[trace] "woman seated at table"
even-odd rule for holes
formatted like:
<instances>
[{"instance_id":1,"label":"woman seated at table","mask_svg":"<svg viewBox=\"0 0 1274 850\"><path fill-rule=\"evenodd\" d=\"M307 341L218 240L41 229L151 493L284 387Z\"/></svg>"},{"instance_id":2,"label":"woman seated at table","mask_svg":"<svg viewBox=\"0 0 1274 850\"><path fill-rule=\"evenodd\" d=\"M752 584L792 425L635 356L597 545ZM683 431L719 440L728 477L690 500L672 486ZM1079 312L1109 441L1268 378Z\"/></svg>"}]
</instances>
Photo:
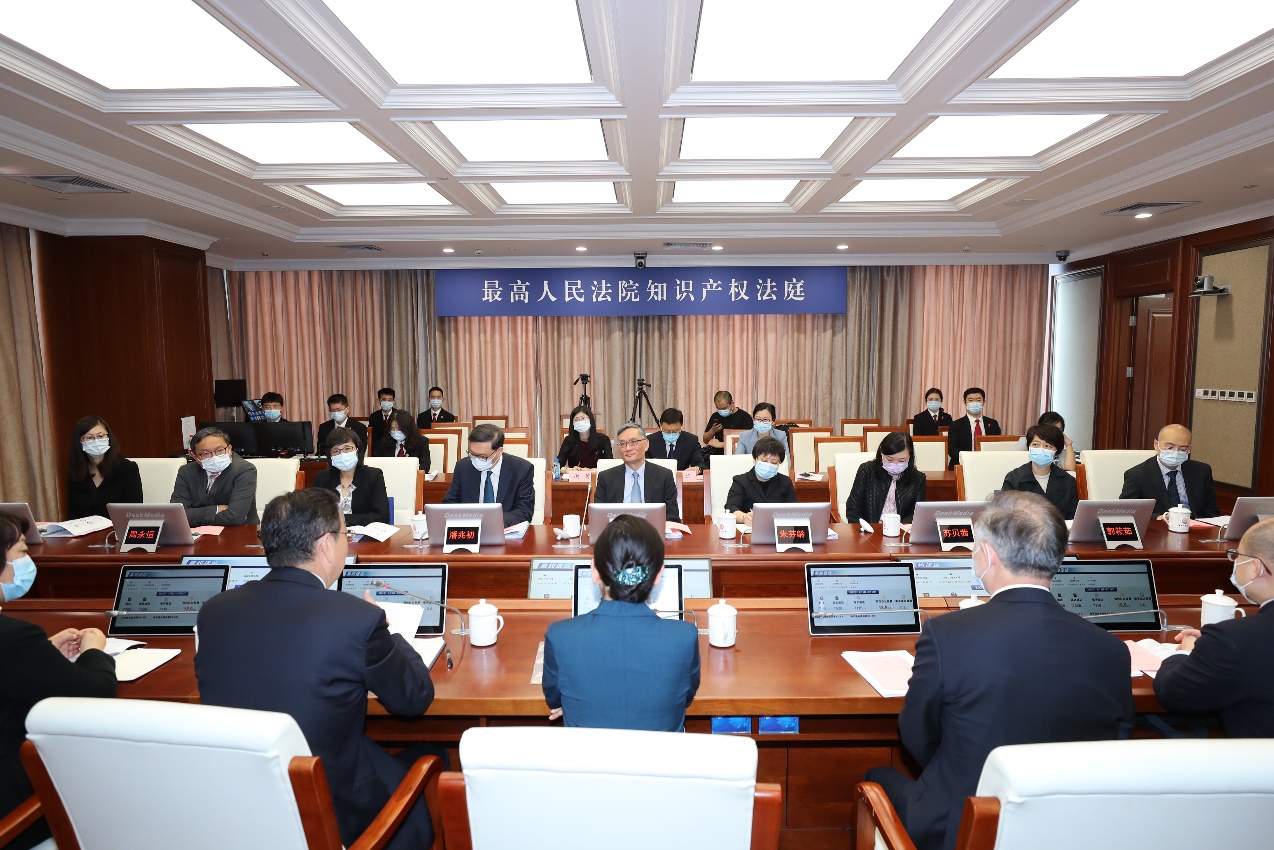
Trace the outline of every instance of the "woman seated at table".
<instances>
[{"instance_id":1,"label":"woman seated at table","mask_svg":"<svg viewBox=\"0 0 1274 850\"><path fill-rule=\"evenodd\" d=\"M874 524L880 522L882 514L897 513L903 522L910 522L917 503L924 500L927 486L926 476L915 468L913 440L909 434L899 431L888 434L879 444L875 459L860 465L845 505L844 523L856 523L863 519Z\"/></svg>"},{"instance_id":2,"label":"woman seated at table","mask_svg":"<svg viewBox=\"0 0 1274 850\"><path fill-rule=\"evenodd\" d=\"M598 460L613 458L613 452L610 438L603 434L597 432L594 414L590 408L578 405L570 414L571 429L564 438L558 453L557 459L561 468L596 469Z\"/></svg>"},{"instance_id":3,"label":"woman seated at table","mask_svg":"<svg viewBox=\"0 0 1274 850\"><path fill-rule=\"evenodd\" d=\"M545 638L542 684L551 719L564 716L565 725L675 732L683 729L687 709L701 681L697 629L692 622L661 619L646 603L661 579L664 559L664 535L644 519L621 514L609 522L593 548L592 582L602 590L601 604L589 613L550 624Z\"/></svg>"},{"instance_id":4,"label":"woman seated at table","mask_svg":"<svg viewBox=\"0 0 1274 850\"><path fill-rule=\"evenodd\" d=\"M751 524L752 508L755 503L793 503L797 501L796 493L791 479L778 471L786 456L785 446L773 437L767 436L758 439L752 449L754 464L753 468L734 477L726 500L725 509L734 514L737 523Z\"/></svg>"},{"instance_id":5,"label":"woman seated at table","mask_svg":"<svg viewBox=\"0 0 1274 850\"><path fill-rule=\"evenodd\" d=\"M399 410L394 413L389 425L389 433L374 446L373 457L416 457L419 461L420 471L430 472L430 452L428 439L422 435L413 418L408 412Z\"/></svg>"},{"instance_id":6,"label":"woman seated at table","mask_svg":"<svg viewBox=\"0 0 1274 850\"><path fill-rule=\"evenodd\" d=\"M1006 475L1001 489L1026 491L1045 496L1056 506L1066 520L1073 520L1078 501L1077 479L1054 463L1059 452L1065 445L1063 433L1059 428L1048 425L1035 425L1028 429L1025 436L1030 457L1030 462L1011 471Z\"/></svg>"},{"instance_id":7,"label":"woman seated at table","mask_svg":"<svg viewBox=\"0 0 1274 850\"><path fill-rule=\"evenodd\" d=\"M953 421L951 415L943 409L943 393L939 388L933 387L926 391L925 398L926 408L912 418L912 433L917 436L938 436L940 427L949 427Z\"/></svg>"},{"instance_id":8,"label":"woman seated at table","mask_svg":"<svg viewBox=\"0 0 1274 850\"><path fill-rule=\"evenodd\" d=\"M352 429L337 427L330 432L324 450L330 460L330 468L319 471L314 478L313 487L336 491L346 527L365 525L373 522L390 523L389 505L383 471L378 468L366 466L361 457L361 441Z\"/></svg>"},{"instance_id":9,"label":"woman seated at table","mask_svg":"<svg viewBox=\"0 0 1274 850\"><path fill-rule=\"evenodd\" d=\"M752 414L752 429L739 434L733 454L752 454L756 442L763 437L772 437L781 443L786 453L788 449L788 436L786 431L772 427L776 419L776 409L773 404L766 402L760 402L754 408Z\"/></svg>"},{"instance_id":10,"label":"woman seated at table","mask_svg":"<svg viewBox=\"0 0 1274 850\"><path fill-rule=\"evenodd\" d=\"M0 654L5 669L0 678L0 818L6 816L32 795L33 790L20 759L20 747L25 737L25 719L31 708L43 698L56 696L113 697L117 689L114 659L104 652L106 637L98 628L65 629L49 638L40 626L0 613ZM0 573L0 583L13 583L16 574L26 572L25 522L8 515L0 515L0 545L5 553L5 564ZM26 850L51 837L46 822L41 818L6 846L6 850ZM68 660L78 654L76 663Z\"/></svg>"},{"instance_id":11,"label":"woman seated at table","mask_svg":"<svg viewBox=\"0 0 1274 850\"><path fill-rule=\"evenodd\" d=\"M110 503L141 503L143 495L139 466L118 451L116 438L107 423L99 417L89 415L76 422L73 429L68 470L68 519L107 515L106 505Z\"/></svg>"},{"instance_id":12,"label":"woman seated at table","mask_svg":"<svg viewBox=\"0 0 1274 850\"><path fill-rule=\"evenodd\" d=\"M1052 425L1062 432L1064 447L1060 452L1056 462L1064 471L1071 472L1076 471L1077 455L1072 440L1065 432L1065 422L1061 414L1055 411L1045 411L1037 421L1037 425Z\"/></svg>"}]
</instances>

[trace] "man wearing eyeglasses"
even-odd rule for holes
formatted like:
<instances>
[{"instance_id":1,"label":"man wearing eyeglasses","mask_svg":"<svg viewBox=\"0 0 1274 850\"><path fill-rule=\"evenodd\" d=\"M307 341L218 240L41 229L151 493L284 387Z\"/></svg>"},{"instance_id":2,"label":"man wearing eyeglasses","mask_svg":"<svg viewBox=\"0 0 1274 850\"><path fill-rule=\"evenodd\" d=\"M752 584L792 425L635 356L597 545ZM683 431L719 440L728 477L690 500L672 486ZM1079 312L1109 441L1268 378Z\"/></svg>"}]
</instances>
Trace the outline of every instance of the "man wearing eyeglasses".
<instances>
[{"instance_id":1,"label":"man wearing eyeglasses","mask_svg":"<svg viewBox=\"0 0 1274 850\"><path fill-rule=\"evenodd\" d=\"M528 460L503 452L504 436L502 429L488 422L473 427L468 436L468 454L455 464L450 486L442 501L445 504L464 504L498 502L503 506L505 528L532 520L535 502L534 467Z\"/></svg>"},{"instance_id":2,"label":"man wearing eyeglasses","mask_svg":"<svg viewBox=\"0 0 1274 850\"><path fill-rule=\"evenodd\" d=\"M210 426L198 431L191 440L191 447L197 462L178 469L170 501L184 506L191 528L206 525L231 526L259 523L256 508L257 469L254 465L236 455L226 433Z\"/></svg>"},{"instance_id":3,"label":"man wearing eyeglasses","mask_svg":"<svg viewBox=\"0 0 1274 850\"><path fill-rule=\"evenodd\" d=\"M645 462L648 440L644 428L638 423L629 422L620 428L613 445L623 461L623 465L608 469L598 474L595 501L599 503L663 503L667 506L665 518L669 522L680 522L675 480L672 472L662 466Z\"/></svg>"},{"instance_id":4,"label":"man wearing eyeglasses","mask_svg":"<svg viewBox=\"0 0 1274 850\"><path fill-rule=\"evenodd\" d=\"M1219 713L1226 737L1242 738L1274 737L1274 677L1269 674L1274 661L1274 609L1267 604L1274 598L1274 517L1256 524L1245 533L1237 548L1226 551L1233 566L1230 581L1247 602L1258 606L1257 613L1181 631L1177 637L1183 651L1164 660L1154 682L1154 692L1165 709L1172 712L1198 712Z\"/></svg>"}]
</instances>

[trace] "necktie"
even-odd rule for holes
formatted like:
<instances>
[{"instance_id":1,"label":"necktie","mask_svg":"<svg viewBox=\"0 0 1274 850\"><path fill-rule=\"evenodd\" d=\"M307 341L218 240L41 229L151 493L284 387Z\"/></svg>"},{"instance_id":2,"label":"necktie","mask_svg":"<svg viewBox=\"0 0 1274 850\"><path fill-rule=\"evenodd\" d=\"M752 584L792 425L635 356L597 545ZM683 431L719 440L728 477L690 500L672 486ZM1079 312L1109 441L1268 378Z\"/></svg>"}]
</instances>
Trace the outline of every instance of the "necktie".
<instances>
[{"instance_id":1,"label":"necktie","mask_svg":"<svg viewBox=\"0 0 1274 850\"><path fill-rule=\"evenodd\" d=\"M978 440L983 434L980 422L980 419L975 421L973 433L973 448L976 452L978 448Z\"/></svg>"},{"instance_id":2,"label":"necktie","mask_svg":"<svg viewBox=\"0 0 1274 850\"><path fill-rule=\"evenodd\" d=\"M630 473L630 480L631 480L629 493L626 502L631 503L641 503L642 499L637 470L632 470Z\"/></svg>"},{"instance_id":3,"label":"necktie","mask_svg":"<svg viewBox=\"0 0 1274 850\"><path fill-rule=\"evenodd\" d=\"M404 444L400 443L399 442L396 457L406 457L406 454Z\"/></svg>"},{"instance_id":4,"label":"necktie","mask_svg":"<svg viewBox=\"0 0 1274 850\"><path fill-rule=\"evenodd\" d=\"M221 473L217 472L215 473L210 473L208 482L206 492L210 492L214 485L215 481Z\"/></svg>"},{"instance_id":5,"label":"necktie","mask_svg":"<svg viewBox=\"0 0 1274 850\"><path fill-rule=\"evenodd\" d=\"M488 471L485 475L485 479L482 500L485 503L491 503L495 501L494 492L491 479L491 473Z\"/></svg>"},{"instance_id":6,"label":"necktie","mask_svg":"<svg viewBox=\"0 0 1274 850\"><path fill-rule=\"evenodd\" d=\"M1168 473L1167 478L1168 490L1170 498L1170 507L1176 506L1172 503L1179 503L1188 508L1189 506L1188 499L1185 494L1179 491L1177 482L1178 470L1174 469Z\"/></svg>"},{"instance_id":7,"label":"necktie","mask_svg":"<svg viewBox=\"0 0 1274 850\"><path fill-rule=\"evenodd\" d=\"M671 459L674 458L675 450L675 443L667 443L667 458Z\"/></svg>"}]
</instances>

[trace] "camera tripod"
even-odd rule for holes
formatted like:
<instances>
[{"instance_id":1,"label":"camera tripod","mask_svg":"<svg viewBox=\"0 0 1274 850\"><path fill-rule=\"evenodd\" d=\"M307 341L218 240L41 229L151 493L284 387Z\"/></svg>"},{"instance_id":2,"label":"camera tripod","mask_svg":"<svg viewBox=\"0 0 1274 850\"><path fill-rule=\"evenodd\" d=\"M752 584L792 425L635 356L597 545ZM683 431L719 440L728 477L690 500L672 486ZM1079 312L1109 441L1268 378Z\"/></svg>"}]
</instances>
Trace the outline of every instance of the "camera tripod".
<instances>
[{"instance_id":1,"label":"camera tripod","mask_svg":"<svg viewBox=\"0 0 1274 850\"><path fill-rule=\"evenodd\" d=\"M590 375L586 373L580 373L572 385L582 385L581 394L579 401L579 406L591 409L591 399L588 394L588 385L590 381Z\"/></svg>"},{"instance_id":2,"label":"camera tripod","mask_svg":"<svg viewBox=\"0 0 1274 850\"><path fill-rule=\"evenodd\" d=\"M636 391L634 397L632 409L628 421L633 422L640 422L642 402L650 413L654 422L658 424L658 416L646 390L654 387L642 378L638 378L636 382Z\"/></svg>"}]
</instances>

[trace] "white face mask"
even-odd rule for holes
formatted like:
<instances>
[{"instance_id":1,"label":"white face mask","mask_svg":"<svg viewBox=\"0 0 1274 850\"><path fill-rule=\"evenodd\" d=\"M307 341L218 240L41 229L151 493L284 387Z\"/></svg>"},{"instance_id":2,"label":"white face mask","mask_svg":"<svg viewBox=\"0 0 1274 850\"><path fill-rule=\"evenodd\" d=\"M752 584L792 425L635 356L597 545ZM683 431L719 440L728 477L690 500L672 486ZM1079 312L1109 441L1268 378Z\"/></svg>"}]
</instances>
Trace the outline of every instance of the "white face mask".
<instances>
[{"instance_id":1,"label":"white face mask","mask_svg":"<svg viewBox=\"0 0 1274 850\"><path fill-rule=\"evenodd\" d=\"M1176 468L1182 465L1189 456L1188 451L1162 449L1159 453L1159 459L1164 466L1171 468Z\"/></svg>"},{"instance_id":2,"label":"white face mask","mask_svg":"<svg viewBox=\"0 0 1274 850\"><path fill-rule=\"evenodd\" d=\"M1259 604L1246 593L1246 588L1256 581L1260 573L1247 583L1240 584L1237 579L1237 570L1238 562L1236 561L1234 565L1230 579L1231 584L1235 587L1247 602L1251 604Z\"/></svg>"},{"instance_id":3,"label":"white face mask","mask_svg":"<svg viewBox=\"0 0 1274 850\"><path fill-rule=\"evenodd\" d=\"M380 401L380 409L383 411L388 412L393 410L395 401Z\"/></svg>"},{"instance_id":4,"label":"white face mask","mask_svg":"<svg viewBox=\"0 0 1274 850\"><path fill-rule=\"evenodd\" d=\"M331 460L332 466L341 471L348 471L354 469L357 465L358 459L357 452L347 452L332 456Z\"/></svg>"},{"instance_id":5,"label":"white face mask","mask_svg":"<svg viewBox=\"0 0 1274 850\"><path fill-rule=\"evenodd\" d=\"M443 403L442 399L429 399L429 407L434 410L438 410L442 408Z\"/></svg>"},{"instance_id":6,"label":"white face mask","mask_svg":"<svg viewBox=\"0 0 1274 850\"><path fill-rule=\"evenodd\" d=\"M215 474L224 471L231 463L231 456L228 451L227 454L211 457L201 461L202 467L209 473Z\"/></svg>"},{"instance_id":7,"label":"white face mask","mask_svg":"<svg viewBox=\"0 0 1274 850\"><path fill-rule=\"evenodd\" d=\"M406 434L399 430L391 430L390 435L395 441L400 443L404 442L406 438Z\"/></svg>"},{"instance_id":8,"label":"white face mask","mask_svg":"<svg viewBox=\"0 0 1274 850\"><path fill-rule=\"evenodd\" d=\"M573 427L575 431L581 434L587 433L591 430L589 421L586 419L584 420L578 420L573 423Z\"/></svg>"},{"instance_id":9,"label":"white face mask","mask_svg":"<svg viewBox=\"0 0 1274 850\"><path fill-rule=\"evenodd\" d=\"M109 450L110 444L109 437L103 437L81 441L82 450L91 457L101 457Z\"/></svg>"},{"instance_id":10,"label":"white face mask","mask_svg":"<svg viewBox=\"0 0 1274 850\"><path fill-rule=\"evenodd\" d=\"M344 422L347 418L347 413L340 411L331 411L331 419L338 425Z\"/></svg>"},{"instance_id":11,"label":"white face mask","mask_svg":"<svg viewBox=\"0 0 1274 850\"><path fill-rule=\"evenodd\" d=\"M976 417L982 415L984 404L981 402L967 402L966 407L969 414Z\"/></svg>"},{"instance_id":12,"label":"white face mask","mask_svg":"<svg viewBox=\"0 0 1274 850\"><path fill-rule=\"evenodd\" d=\"M981 574L977 573L975 564L971 563L976 580L982 585L985 590L986 586L985 576L989 573L990 566L989 557L986 560L986 566ZM976 555L976 548L973 554Z\"/></svg>"},{"instance_id":13,"label":"white face mask","mask_svg":"<svg viewBox=\"0 0 1274 850\"><path fill-rule=\"evenodd\" d=\"M941 408L941 401L931 400L926 403L927 408L930 412L934 414L938 413Z\"/></svg>"}]
</instances>

